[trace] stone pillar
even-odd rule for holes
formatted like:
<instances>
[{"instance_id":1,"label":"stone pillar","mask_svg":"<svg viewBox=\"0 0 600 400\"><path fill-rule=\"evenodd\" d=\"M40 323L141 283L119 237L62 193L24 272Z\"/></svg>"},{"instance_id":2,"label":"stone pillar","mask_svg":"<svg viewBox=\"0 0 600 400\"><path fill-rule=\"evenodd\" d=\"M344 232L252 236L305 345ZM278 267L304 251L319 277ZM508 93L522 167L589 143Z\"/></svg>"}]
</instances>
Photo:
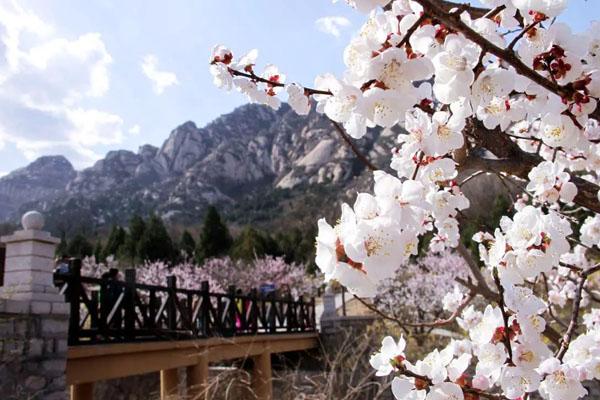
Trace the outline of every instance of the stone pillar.
<instances>
[{"instance_id":1,"label":"stone pillar","mask_svg":"<svg viewBox=\"0 0 600 400\"><path fill-rule=\"evenodd\" d=\"M52 276L54 265L53 261L55 246L60 241L42 230L44 222L43 216L36 212L29 212L22 217L23 230L17 231L13 235L1 237L0 241L6 244L6 256L4 286L0 288L0 392L7 397L41 398L51 400L67 399L68 395L65 380L69 309L63 298L54 287Z\"/></svg>"},{"instance_id":2,"label":"stone pillar","mask_svg":"<svg viewBox=\"0 0 600 400\"><path fill-rule=\"evenodd\" d=\"M321 330L328 330L333 323L338 319L336 304L335 294L333 290L329 284L328 284L322 297L323 307L323 311L320 320L320 324Z\"/></svg>"},{"instance_id":3,"label":"stone pillar","mask_svg":"<svg viewBox=\"0 0 600 400\"><path fill-rule=\"evenodd\" d=\"M252 374L252 387L255 395L258 400L273 400L272 376L271 355L269 351L266 351L252 358L254 363Z\"/></svg>"},{"instance_id":4,"label":"stone pillar","mask_svg":"<svg viewBox=\"0 0 600 400\"><path fill-rule=\"evenodd\" d=\"M28 302L33 313L38 314L49 313L55 302L62 311L64 307L64 300L53 284L53 276L55 249L60 240L41 230L44 224L44 218L40 213L32 211L25 214L22 219L23 230L17 231L13 235L0 237L0 239L6 246L6 256L4 282L4 286L0 288L0 298L14 300L20 300Z\"/></svg>"}]
</instances>

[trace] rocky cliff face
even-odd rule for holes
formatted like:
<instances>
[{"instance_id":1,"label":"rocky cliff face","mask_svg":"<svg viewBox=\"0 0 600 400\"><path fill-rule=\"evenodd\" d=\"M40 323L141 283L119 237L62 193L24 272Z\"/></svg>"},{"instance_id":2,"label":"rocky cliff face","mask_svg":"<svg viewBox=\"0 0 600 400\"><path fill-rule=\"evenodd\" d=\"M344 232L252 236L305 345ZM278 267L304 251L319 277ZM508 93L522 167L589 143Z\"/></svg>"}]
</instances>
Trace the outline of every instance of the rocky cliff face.
<instances>
[{"instance_id":1,"label":"rocky cliff face","mask_svg":"<svg viewBox=\"0 0 600 400\"><path fill-rule=\"evenodd\" d=\"M24 168L16 170L0 179L0 221L8 220L15 216L21 205L32 201L40 204L43 208L55 199L66 194L66 185L75 178L76 173L69 161L64 156L44 156L36 160Z\"/></svg>"},{"instance_id":2,"label":"rocky cliff face","mask_svg":"<svg viewBox=\"0 0 600 400\"><path fill-rule=\"evenodd\" d=\"M15 219L26 208L36 208L46 212L55 223L70 224L82 219L97 226L125 220L133 213L159 212L164 218L187 224L197 223L208 204L216 204L236 214L235 210L251 199L256 202L268 202L273 207L280 207L281 194L292 191L303 193L323 184L336 188L347 189L356 185L364 167L341 141L327 119L313 111L307 116L298 116L285 104L277 112L260 105L245 105L201 128L189 121L174 129L160 149L149 145L142 146L137 153L123 150L110 152L90 168L76 172L64 157L43 157L26 167L0 179L0 220ZM390 147L373 142L383 134L383 142L393 142L393 135L373 131L356 144L374 160L386 158Z\"/></svg>"}]
</instances>

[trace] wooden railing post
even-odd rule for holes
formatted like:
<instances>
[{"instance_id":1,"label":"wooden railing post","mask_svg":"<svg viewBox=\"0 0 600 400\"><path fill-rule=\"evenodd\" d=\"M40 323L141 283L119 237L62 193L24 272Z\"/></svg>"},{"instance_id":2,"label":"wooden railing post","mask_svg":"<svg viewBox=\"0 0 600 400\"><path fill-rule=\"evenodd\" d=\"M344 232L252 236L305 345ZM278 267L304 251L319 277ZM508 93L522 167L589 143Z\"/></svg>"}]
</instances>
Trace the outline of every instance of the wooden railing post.
<instances>
[{"instance_id":1,"label":"wooden railing post","mask_svg":"<svg viewBox=\"0 0 600 400\"><path fill-rule=\"evenodd\" d=\"M176 289L177 285L175 276L167 276L168 298L167 309L168 329L173 333L177 328L177 322Z\"/></svg>"},{"instance_id":2,"label":"wooden railing post","mask_svg":"<svg viewBox=\"0 0 600 400\"><path fill-rule=\"evenodd\" d=\"M156 318L157 320L157 315L158 307L156 293L155 289L150 289L149 293L148 306L148 314L150 323L148 328L153 330L156 329L157 323Z\"/></svg>"},{"instance_id":3,"label":"wooden railing post","mask_svg":"<svg viewBox=\"0 0 600 400\"><path fill-rule=\"evenodd\" d=\"M89 309L90 315L90 327L93 332L92 335L92 341L96 340L98 334L99 324L99 290L92 290L90 294L90 305Z\"/></svg>"},{"instance_id":4,"label":"wooden railing post","mask_svg":"<svg viewBox=\"0 0 600 400\"><path fill-rule=\"evenodd\" d=\"M267 301L266 297L264 293L260 293L259 298L259 300L256 307L260 307L261 313L262 318L261 319L262 329L264 333L269 332L269 326L270 322L269 315L267 315L267 306L266 301Z\"/></svg>"},{"instance_id":5,"label":"wooden railing post","mask_svg":"<svg viewBox=\"0 0 600 400\"><path fill-rule=\"evenodd\" d=\"M237 327L237 314L238 312L236 294L236 286L231 284L228 288L228 296L230 300L228 310L224 310L227 314L227 318L230 322L230 326L227 330L227 333L232 336L236 335Z\"/></svg>"},{"instance_id":6,"label":"wooden railing post","mask_svg":"<svg viewBox=\"0 0 600 400\"><path fill-rule=\"evenodd\" d=\"M107 281L103 278L100 284L99 305L99 313L100 311L99 320L99 332L101 336L108 337L108 316L110 312L109 302L107 301L108 291Z\"/></svg>"},{"instance_id":7,"label":"wooden railing post","mask_svg":"<svg viewBox=\"0 0 600 400\"><path fill-rule=\"evenodd\" d=\"M210 287L208 281L202 281L201 284L201 302L202 300L199 319L201 325L200 330L202 337L208 337L210 334Z\"/></svg>"},{"instance_id":8,"label":"wooden railing post","mask_svg":"<svg viewBox=\"0 0 600 400\"><path fill-rule=\"evenodd\" d=\"M68 300L70 304L70 313L68 337L68 345L75 345L79 343L80 329L80 304L81 282L81 259L71 259L70 262L69 275L70 273L69 282L69 287L67 288L68 294Z\"/></svg>"},{"instance_id":9,"label":"wooden railing post","mask_svg":"<svg viewBox=\"0 0 600 400\"><path fill-rule=\"evenodd\" d=\"M253 288L250 293L250 312L249 323L251 326L251 332L255 335L258 331L258 298L257 289Z\"/></svg>"},{"instance_id":10,"label":"wooden railing post","mask_svg":"<svg viewBox=\"0 0 600 400\"><path fill-rule=\"evenodd\" d=\"M135 322L136 318L135 309L135 304L136 290L135 286L136 280L136 270L131 268L125 270L125 278L126 286L124 296L124 314L125 322L124 320L125 339L129 341L133 340L135 337Z\"/></svg>"},{"instance_id":11,"label":"wooden railing post","mask_svg":"<svg viewBox=\"0 0 600 400\"><path fill-rule=\"evenodd\" d=\"M288 292L286 295L286 302L287 306L286 311L286 328L288 332L292 331L294 327L293 325L294 315L294 309L295 305L292 298L291 293Z\"/></svg>"},{"instance_id":12,"label":"wooden railing post","mask_svg":"<svg viewBox=\"0 0 600 400\"><path fill-rule=\"evenodd\" d=\"M314 295L312 298L311 296L310 311L310 324L311 330L316 330L316 308Z\"/></svg>"},{"instance_id":13,"label":"wooden railing post","mask_svg":"<svg viewBox=\"0 0 600 400\"><path fill-rule=\"evenodd\" d=\"M304 332L306 327L305 318L306 320L305 308L304 297L300 294L298 301L299 312L298 313L298 326L301 332Z\"/></svg>"},{"instance_id":14,"label":"wooden railing post","mask_svg":"<svg viewBox=\"0 0 600 400\"><path fill-rule=\"evenodd\" d=\"M271 297L270 301L271 307L271 314L270 314L268 319L269 323L269 332L274 334L277 330L277 303L275 295L275 293L271 293L270 295Z\"/></svg>"},{"instance_id":15,"label":"wooden railing post","mask_svg":"<svg viewBox=\"0 0 600 400\"><path fill-rule=\"evenodd\" d=\"M197 328L194 323L193 319L194 307L194 302L193 304L194 297L192 292L188 292L186 296L186 316L185 320L186 324L186 329L190 331L193 336L197 336Z\"/></svg>"}]
</instances>

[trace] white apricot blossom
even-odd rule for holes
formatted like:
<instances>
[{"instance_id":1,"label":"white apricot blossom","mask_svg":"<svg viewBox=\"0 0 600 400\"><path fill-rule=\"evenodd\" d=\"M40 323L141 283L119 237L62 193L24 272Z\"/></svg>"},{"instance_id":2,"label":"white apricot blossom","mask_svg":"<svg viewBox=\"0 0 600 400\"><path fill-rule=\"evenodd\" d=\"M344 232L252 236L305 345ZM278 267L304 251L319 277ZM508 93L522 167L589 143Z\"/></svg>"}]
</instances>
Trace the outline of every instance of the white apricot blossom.
<instances>
[{"instance_id":1,"label":"white apricot blossom","mask_svg":"<svg viewBox=\"0 0 600 400\"><path fill-rule=\"evenodd\" d=\"M301 115L305 115L309 113L310 109L310 102L309 98L305 94L305 90L300 86L296 84L292 84L285 87L288 94L288 103L297 114Z\"/></svg>"},{"instance_id":2,"label":"white apricot blossom","mask_svg":"<svg viewBox=\"0 0 600 400\"><path fill-rule=\"evenodd\" d=\"M382 344L379 352L372 355L369 362L373 368L377 370L376 375L379 376L386 376L393 372L395 367L402 366L405 359L404 351L407 344L401 335L400 339L396 342L391 336L387 336L382 340Z\"/></svg>"},{"instance_id":3,"label":"white apricot blossom","mask_svg":"<svg viewBox=\"0 0 600 400\"><path fill-rule=\"evenodd\" d=\"M539 373L544 374L545 377L540 385L539 390L544 399L553 400L576 400L586 395L587 391L580 382L579 373L576 369L563 364L556 358L549 358L542 363L538 369Z\"/></svg>"},{"instance_id":4,"label":"white apricot blossom","mask_svg":"<svg viewBox=\"0 0 600 400\"><path fill-rule=\"evenodd\" d=\"M290 107L301 116L309 113L314 100L316 111L329 120L353 152L358 153L373 172L363 175L375 182L371 192L340 193L341 216L333 226L319 219L315 261L326 281L337 281L358 297L374 297L381 283L415 271L409 269L423 248L442 254L454 248L466 258L472 277L447 283L441 290L439 312L406 325L427 330L442 325L461 337L414 360L406 359L406 340L387 337L369 361L377 376L395 375L390 384L394 398L414 400L461 400L493 396L509 399L523 398L537 392L547 400L577 400L587 393L581 382L600 378L600 313L593 301L600 296L597 253L600 244L600 129L597 100L600 96L600 33L596 22L585 33L574 33L568 25L553 20L565 9L567 0L482 0L475 9L465 2L432 2L428 0L345 0L368 17L342 52L345 70L339 77L327 73L316 77L313 88L285 83L286 76L272 64L256 75L257 51L238 58L225 46L214 47L209 58L213 83L226 90L236 89L251 101L277 108L284 90ZM486 193L492 178L511 201L498 218L491 218L493 205L479 199L493 197L499 189ZM470 258L465 238L476 242L481 265ZM396 138L389 163L382 161L386 143ZM344 166L353 177L361 171L355 166ZM403 280L406 286L419 282L419 276ZM418 293L419 288L401 287L405 292ZM353 206L345 198L356 195Z\"/></svg>"},{"instance_id":5,"label":"white apricot blossom","mask_svg":"<svg viewBox=\"0 0 600 400\"><path fill-rule=\"evenodd\" d=\"M584 245L589 246L593 246L600 247L600 215L597 214L592 217L587 217L584 222L580 229L580 235L581 241Z\"/></svg>"},{"instance_id":6,"label":"white apricot blossom","mask_svg":"<svg viewBox=\"0 0 600 400\"><path fill-rule=\"evenodd\" d=\"M542 201L553 203L557 202L559 199L568 203L572 201L577 193L577 187L570 181L570 175L564 171L564 167L557 163L550 161L543 161L531 170L528 175L529 182L526 188Z\"/></svg>"}]
</instances>

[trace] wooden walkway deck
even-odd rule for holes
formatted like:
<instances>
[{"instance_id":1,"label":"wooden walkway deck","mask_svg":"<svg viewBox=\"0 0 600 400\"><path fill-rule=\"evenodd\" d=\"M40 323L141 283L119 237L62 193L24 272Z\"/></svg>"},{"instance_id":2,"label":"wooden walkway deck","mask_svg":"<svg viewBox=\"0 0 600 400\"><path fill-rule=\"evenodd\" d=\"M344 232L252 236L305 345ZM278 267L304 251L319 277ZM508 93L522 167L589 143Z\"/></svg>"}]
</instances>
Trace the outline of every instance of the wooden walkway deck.
<instances>
[{"instance_id":1,"label":"wooden walkway deck","mask_svg":"<svg viewBox=\"0 0 600 400\"><path fill-rule=\"evenodd\" d=\"M93 398L93 382L161 371L161 399L175 398L178 384L177 368L185 367L187 371L187 381L188 395L198 396L204 392L207 384L209 363L233 359L252 359L254 367L252 386L259 400L272 400L271 369L271 354L306 350L318 347L318 334L313 332L269 335L246 336L227 338L212 338L182 341L108 344L102 345L86 345L70 347L68 351L67 372L67 384L71 385L71 400L87 400Z\"/></svg>"},{"instance_id":2,"label":"wooden walkway deck","mask_svg":"<svg viewBox=\"0 0 600 400\"><path fill-rule=\"evenodd\" d=\"M271 354L305 350L318 347L318 334L316 330L315 299L305 300L302 296L294 300L291 295L259 294L256 289L242 295L233 286L225 293L211 292L207 282L202 282L199 290L178 289L175 277L167 277L166 287L137 283L134 269L125 270L125 281L81 276L81 260L72 259L68 273L55 273L54 280L70 305L69 340L66 381L71 387L71 400L92 400L94 382L160 371L162 399L172 398L177 388L177 368L186 367L188 395L200 395L207 385L209 363L249 357L253 360L253 388L259 400L272 400L271 369Z\"/></svg>"}]
</instances>

